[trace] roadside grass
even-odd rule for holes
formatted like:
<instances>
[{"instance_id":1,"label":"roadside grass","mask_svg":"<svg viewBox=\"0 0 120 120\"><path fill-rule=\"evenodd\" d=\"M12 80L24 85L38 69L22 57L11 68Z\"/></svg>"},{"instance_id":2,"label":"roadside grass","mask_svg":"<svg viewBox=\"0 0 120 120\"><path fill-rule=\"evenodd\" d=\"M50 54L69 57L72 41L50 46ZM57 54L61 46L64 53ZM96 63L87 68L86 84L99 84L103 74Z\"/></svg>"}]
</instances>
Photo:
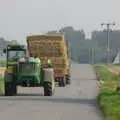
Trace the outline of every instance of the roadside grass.
<instances>
[{"instance_id":1,"label":"roadside grass","mask_svg":"<svg viewBox=\"0 0 120 120\"><path fill-rule=\"evenodd\" d=\"M2 76L0 74L0 94L3 94L4 92L4 82Z\"/></svg>"},{"instance_id":2,"label":"roadside grass","mask_svg":"<svg viewBox=\"0 0 120 120\"><path fill-rule=\"evenodd\" d=\"M118 92L117 93L116 88L120 86L120 75L116 75L108 71L106 67L102 66L97 66L99 65L95 66L95 69L99 78L100 83L101 91L98 97L98 103L99 103L101 108L105 115L105 120L120 120L120 91Z\"/></svg>"},{"instance_id":3,"label":"roadside grass","mask_svg":"<svg viewBox=\"0 0 120 120\"><path fill-rule=\"evenodd\" d=\"M6 67L6 62L4 61L0 61L0 67Z\"/></svg>"}]
</instances>

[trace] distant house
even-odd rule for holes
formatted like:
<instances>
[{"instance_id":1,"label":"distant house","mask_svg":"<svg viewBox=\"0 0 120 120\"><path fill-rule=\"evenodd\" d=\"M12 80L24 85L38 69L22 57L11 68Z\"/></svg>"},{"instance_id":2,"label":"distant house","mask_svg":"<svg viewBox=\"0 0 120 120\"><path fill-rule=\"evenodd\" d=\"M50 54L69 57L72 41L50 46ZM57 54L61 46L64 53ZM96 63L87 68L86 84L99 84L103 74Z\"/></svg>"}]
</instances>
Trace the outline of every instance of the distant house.
<instances>
[{"instance_id":1,"label":"distant house","mask_svg":"<svg viewBox=\"0 0 120 120\"><path fill-rule=\"evenodd\" d=\"M4 38L0 38L0 51L2 51L6 46L7 45L7 41L4 40Z\"/></svg>"},{"instance_id":2,"label":"distant house","mask_svg":"<svg viewBox=\"0 0 120 120\"><path fill-rule=\"evenodd\" d=\"M17 40L13 40L9 41L9 44L16 45L18 44Z\"/></svg>"},{"instance_id":3,"label":"distant house","mask_svg":"<svg viewBox=\"0 0 120 120\"><path fill-rule=\"evenodd\" d=\"M0 61L5 61L6 59L5 54L3 54L3 51L6 47L8 43L4 38L0 37Z\"/></svg>"},{"instance_id":4,"label":"distant house","mask_svg":"<svg viewBox=\"0 0 120 120\"><path fill-rule=\"evenodd\" d=\"M0 55L0 61L5 61L6 59L5 55Z\"/></svg>"},{"instance_id":5,"label":"distant house","mask_svg":"<svg viewBox=\"0 0 120 120\"><path fill-rule=\"evenodd\" d=\"M115 57L113 63L114 64L120 64L120 50Z\"/></svg>"}]
</instances>

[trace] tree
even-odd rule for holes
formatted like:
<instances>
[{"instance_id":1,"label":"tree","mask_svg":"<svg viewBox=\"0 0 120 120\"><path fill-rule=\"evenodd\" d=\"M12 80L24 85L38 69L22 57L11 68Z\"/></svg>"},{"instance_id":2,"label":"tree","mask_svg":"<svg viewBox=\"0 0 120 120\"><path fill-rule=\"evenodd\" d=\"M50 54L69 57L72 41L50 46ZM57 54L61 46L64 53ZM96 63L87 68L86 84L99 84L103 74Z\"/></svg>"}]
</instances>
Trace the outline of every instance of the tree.
<instances>
[{"instance_id":1,"label":"tree","mask_svg":"<svg viewBox=\"0 0 120 120\"><path fill-rule=\"evenodd\" d=\"M80 60L79 61L80 57L80 50L82 46L83 48L83 43L84 45L83 40L85 40L85 34L83 30L75 30L73 27L69 26L71 27L66 27L61 29L60 32L64 34L65 36L65 38L71 45L70 49L71 51L72 56L71 54L72 59L76 62L79 62Z\"/></svg>"}]
</instances>

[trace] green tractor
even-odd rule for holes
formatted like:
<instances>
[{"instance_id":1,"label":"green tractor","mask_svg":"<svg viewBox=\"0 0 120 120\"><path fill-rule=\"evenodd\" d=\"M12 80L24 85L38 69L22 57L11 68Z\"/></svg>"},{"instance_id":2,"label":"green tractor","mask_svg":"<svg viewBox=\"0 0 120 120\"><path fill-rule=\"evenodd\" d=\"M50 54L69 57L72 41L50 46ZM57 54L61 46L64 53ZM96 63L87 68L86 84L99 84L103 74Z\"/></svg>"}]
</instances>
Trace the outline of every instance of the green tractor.
<instances>
[{"instance_id":1,"label":"green tractor","mask_svg":"<svg viewBox=\"0 0 120 120\"><path fill-rule=\"evenodd\" d=\"M6 50L7 56L7 69L5 75L5 95L8 96L12 96L17 94L17 86L30 87L44 87L44 95L47 96L52 96L54 89L55 85L54 78L54 71L52 67L48 65L48 67L46 68L42 68L41 65L40 60L37 58L32 57L26 58L26 51L24 47L24 46L19 45L16 45L12 46L8 46Z\"/></svg>"}]
</instances>

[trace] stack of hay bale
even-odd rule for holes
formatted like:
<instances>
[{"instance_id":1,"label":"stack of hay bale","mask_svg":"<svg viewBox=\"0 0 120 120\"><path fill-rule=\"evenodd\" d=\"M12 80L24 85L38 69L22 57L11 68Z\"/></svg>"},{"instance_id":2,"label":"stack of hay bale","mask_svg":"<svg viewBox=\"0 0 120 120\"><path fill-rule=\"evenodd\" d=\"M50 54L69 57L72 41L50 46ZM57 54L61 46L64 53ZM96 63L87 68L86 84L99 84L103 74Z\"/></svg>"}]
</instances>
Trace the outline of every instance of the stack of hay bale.
<instances>
[{"instance_id":1,"label":"stack of hay bale","mask_svg":"<svg viewBox=\"0 0 120 120\"><path fill-rule=\"evenodd\" d=\"M35 56L39 57L39 58L41 61L41 63L43 67L47 66L47 62L49 58L52 61L55 72L55 74L60 73L64 74L65 72L67 75L68 66L69 68L68 61L68 57L67 53L68 53L67 49L67 45L65 39L64 41L64 36L58 35L31 35L33 36L28 36L27 39L28 48L30 56Z\"/></svg>"}]
</instances>

